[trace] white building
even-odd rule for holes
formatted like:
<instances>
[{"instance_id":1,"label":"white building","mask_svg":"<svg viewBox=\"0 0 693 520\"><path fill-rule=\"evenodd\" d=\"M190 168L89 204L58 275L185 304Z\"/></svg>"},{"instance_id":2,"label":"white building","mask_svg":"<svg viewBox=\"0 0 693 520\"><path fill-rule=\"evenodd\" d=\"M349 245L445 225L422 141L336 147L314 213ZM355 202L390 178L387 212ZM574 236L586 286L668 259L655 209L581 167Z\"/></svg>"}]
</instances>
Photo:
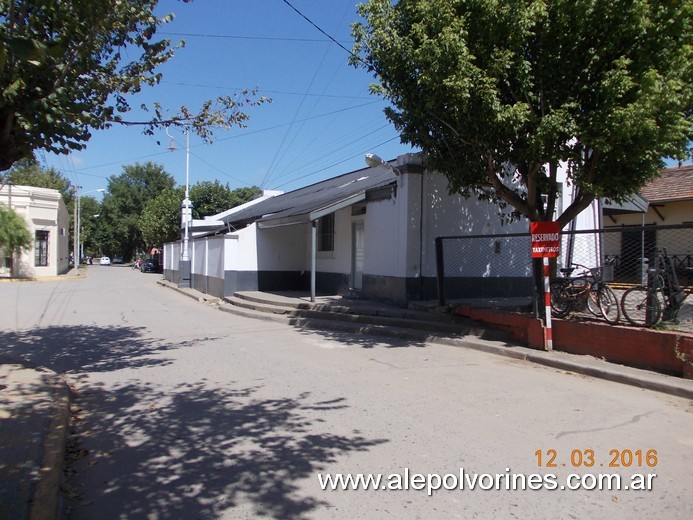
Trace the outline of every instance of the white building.
<instances>
[{"instance_id":1,"label":"white building","mask_svg":"<svg viewBox=\"0 0 693 520\"><path fill-rule=\"evenodd\" d=\"M69 268L69 215L59 190L26 186L15 186L7 184L0 188L0 203L10 207L26 220L27 228L34 240L31 248L13 259L8 251L0 251L0 276L10 276L31 278L36 277L54 276L65 273ZM14 265L11 273L12 260Z\"/></svg>"},{"instance_id":2,"label":"white building","mask_svg":"<svg viewBox=\"0 0 693 520\"><path fill-rule=\"evenodd\" d=\"M451 298L461 291L474 295L482 291L526 294L530 286L529 244L510 240L489 239L486 235L529 232L526 220L502 226L496 205L449 194L447 179L441 174L424 170L419 154L406 154L390 164L361 169L290 192L270 197L224 215L211 217L204 227L193 227L193 236L203 230L209 235L192 240L192 286L200 291L219 296L228 296L237 291L315 291L325 294L355 293L367 298L387 300L403 304L413 300L436 299L437 292L436 237L454 235L480 235L476 253L459 258L459 272L446 272L447 290ZM179 242L165 245L164 277L178 282Z\"/></svg>"}]
</instances>

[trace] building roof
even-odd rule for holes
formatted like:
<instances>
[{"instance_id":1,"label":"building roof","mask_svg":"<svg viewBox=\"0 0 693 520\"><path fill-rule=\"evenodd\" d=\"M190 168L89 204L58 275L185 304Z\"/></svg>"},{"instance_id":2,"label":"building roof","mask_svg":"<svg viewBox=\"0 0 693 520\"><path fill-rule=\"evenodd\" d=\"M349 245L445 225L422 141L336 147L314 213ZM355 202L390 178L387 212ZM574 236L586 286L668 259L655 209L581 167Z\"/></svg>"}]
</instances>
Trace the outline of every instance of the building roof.
<instances>
[{"instance_id":1,"label":"building roof","mask_svg":"<svg viewBox=\"0 0 693 520\"><path fill-rule=\"evenodd\" d=\"M693 200L693 164L687 164L687 165L665 169L661 172L660 176L647 184L641 189L640 194L646 198L652 203L658 203Z\"/></svg>"},{"instance_id":2,"label":"building roof","mask_svg":"<svg viewBox=\"0 0 693 520\"><path fill-rule=\"evenodd\" d=\"M55 189L23 185L16 185L8 183L0 185L0 192L7 195L10 194L17 197L24 196L35 197L41 197L47 199L52 199L56 200L62 197L59 191Z\"/></svg>"},{"instance_id":3,"label":"building roof","mask_svg":"<svg viewBox=\"0 0 693 520\"><path fill-rule=\"evenodd\" d=\"M238 228L256 220L261 227L271 227L309 222L342 208L364 200L369 192L385 186L396 184L397 175L393 169L384 166L358 170L264 200L240 211L235 212L221 219L227 226Z\"/></svg>"}]
</instances>

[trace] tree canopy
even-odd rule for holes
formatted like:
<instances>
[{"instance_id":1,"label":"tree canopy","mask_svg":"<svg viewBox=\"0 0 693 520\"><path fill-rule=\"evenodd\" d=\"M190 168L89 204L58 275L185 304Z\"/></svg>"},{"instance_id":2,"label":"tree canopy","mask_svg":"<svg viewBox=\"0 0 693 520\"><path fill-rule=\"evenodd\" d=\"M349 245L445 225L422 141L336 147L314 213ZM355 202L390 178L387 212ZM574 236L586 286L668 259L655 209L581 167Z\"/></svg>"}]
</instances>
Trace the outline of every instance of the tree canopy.
<instances>
[{"instance_id":1,"label":"tree canopy","mask_svg":"<svg viewBox=\"0 0 693 520\"><path fill-rule=\"evenodd\" d=\"M144 87L157 85L162 76L157 69L172 58L179 45L157 37L157 30L172 19L173 14L159 18L152 14L159 0L72 0L68 2L51 0L0 0L0 172L10 168L17 160L28 157L37 149L63 154L84 148L93 130L106 128L116 123L142 126L145 133L151 134L155 128L172 125L186 126L205 140L210 140L213 127L243 126L248 117L241 109L268 101L254 92L245 91L237 98L224 96L206 102L196 111L183 106L174 114L157 103L142 109L148 112L144 121L127 121L123 115L131 110L128 100Z\"/></svg>"},{"instance_id":2,"label":"tree canopy","mask_svg":"<svg viewBox=\"0 0 693 520\"><path fill-rule=\"evenodd\" d=\"M217 214L237 206L250 200L263 193L256 186L231 190L228 184L223 185L217 180L214 181L205 181L199 182L190 188L190 199L193 204L193 217L198 219Z\"/></svg>"},{"instance_id":3,"label":"tree canopy","mask_svg":"<svg viewBox=\"0 0 693 520\"><path fill-rule=\"evenodd\" d=\"M148 201L155 199L160 193L173 189L175 182L172 176L166 172L162 166L151 162L143 164L125 165L120 175L113 176L109 179L106 193L102 201L99 219L99 226L98 240L103 248L103 252L110 256L121 254L125 258L131 258L133 254L145 248L146 244L142 236L139 220Z\"/></svg>"},{"instance_id":4,"label":"tree canopy","mask_svg":"<svg viewBox=\"0 0 693 520\"><path fill-rule=\"evenodd\" d=\"M369 0L358 8L364 21L353 26L355 45L351 64L369 69L380 83L371 88L392 103L385 113L400 132L402 141L423 149L428 166L447 175L451 192L493 201L533 221L552 220L557 194L556 174L561 163L567 165L568 179L577 189L575 199L557 219L563 227L598 196L620 201L659 173L665 157L685 158L690 155L693 105L693 1L607 0L441 0Z\"/></svg>"},{"instance_id":5,"label":"tree canopy","mask_svg":"<svg viewBox=\"0 0 693 520\"><path fill-rule=\"evenodd\" d=\"M163 191L155 198L147 202L144 208L139 222L139 226L143 240L147 248L154 246L160 246L164 243L174 241L180 238L181 218L181 205L184 195L184 188L175 189L171 188Z\"/></svg>"},{"instance_id":6,"label":"tree canopy","mask_svg":"<svg viewBox=\"0 0 693 520\"><path fill-rule=\"evenodd\" d=\"M162 191L157 197L146 204L139 222L140 229L147 248L154 246L160 246L167 242L174 241L180 238L181 228L181 203L184 196L184 187ZM251 187L232 189L228 185L224 185L216 181L203 181L191 186L189 192L191 202L193 206L193 217L198 219L217 214L252 200L262 193L261 189L255 186Z\"/></svg>"}]
</instances>

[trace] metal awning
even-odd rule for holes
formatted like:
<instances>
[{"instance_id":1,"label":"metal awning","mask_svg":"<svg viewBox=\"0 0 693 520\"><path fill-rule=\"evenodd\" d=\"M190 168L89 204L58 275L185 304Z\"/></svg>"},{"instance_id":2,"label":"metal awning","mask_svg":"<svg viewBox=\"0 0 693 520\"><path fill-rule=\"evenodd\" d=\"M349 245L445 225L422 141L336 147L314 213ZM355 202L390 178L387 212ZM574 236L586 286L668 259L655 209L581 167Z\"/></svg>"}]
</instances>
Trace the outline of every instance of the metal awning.
<instances>
[{"instance_id":1,"label":"metal awning","mask_svg":"<svg viewBox=\"0 0 693 520\"><path fill-rule=\"evenodd\" d=\"M322 217L362 201L366 199L366 192L355 194L340 200L335 201L323 207L313 209L307 212L289 216L282 216L282 212L264 217L258 220L258 227L262 229L299 224L306 224L317 220Z\"/></svg>"},{"instance_id":2,"label":"metal awning","mask_svg":"<svg viewBox=\"0 0 693 520\"><path fill-rule=\"evenodd\" d=\"M634 194L627 197L620 203L607 199L601 199L601 204L604 216L634 213L646 213L649 206L649 200L638 194Z\"/></svg>"}]
</instances>

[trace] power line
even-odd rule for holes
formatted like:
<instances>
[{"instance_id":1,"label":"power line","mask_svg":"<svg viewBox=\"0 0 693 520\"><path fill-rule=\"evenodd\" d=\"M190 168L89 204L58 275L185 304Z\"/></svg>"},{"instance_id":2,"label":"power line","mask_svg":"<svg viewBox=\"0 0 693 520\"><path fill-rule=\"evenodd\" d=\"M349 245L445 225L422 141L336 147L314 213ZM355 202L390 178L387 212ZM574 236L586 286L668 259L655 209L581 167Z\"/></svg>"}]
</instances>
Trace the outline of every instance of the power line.
<instances>
[{"instance_id":1,"label":"power line","mask_svg":"<svg viewBox=\"0 0 693 520\"><path fill-rule=\"evenodd\" d=\"M174 36L191 37L210 38L229 39L252 40L283 41L305 42L312 43L326 43L329 41L333 41L339 45L339 42L328 36L329 40L323 39L300 38L292 37L275 37L253 36L229 35L214 34L192 33L170 32L158 32L156 33L165 36ZM351 42L345 41L346 44Z\"/></svg>"},{"instance_id":2,"label":"power line","mask_svg":"<svg viewBox=\"0 0 693 520\"><path fill-rule=\"evenodd\" d=\"M295 7L287 0L282 0L286 4L299 15L303 18L320 32L345 51L351 56L360 61L362 59L350 50L343 45L329 34L321 28L305 15Z\"/></svg>"},{"instance_id":3,"label":"power line","mask_svg":"<svg viewBox=\"0 0 693 520\"><path fill-rule=\"evenodd\" d=\"M282 184L275 187L276 188L280 188L289 184L317 174L322 172L330 168L338 165L360 156L378 147L400 138L400 136L398 135L394 137L369 148L370 149L365 150L359 154L353 155L343 160L334 163L315 171L292 179Z\"/></svg>"},{"instance_id":4,"label":"power line","mask_svg":"<svg viewBox=\"0 0 693 520\"><path fill-rule=\"evenodd\" d=\"M375 134L389 127L389 125L385 124L363 135L359 135L357 138L343 144L339 143L336 148L306 163L302 164L293 170L285 172L273 178L272 181L276 182L283 178L293 174L312 165L338 153L343 151L348 147L366 139ZM353 158L352 154L346 159ZM384 143L386 143L392 140L390 139Z\"/></svg>"},{"instance_id":5,"label":"power line","mask_svg":"<svg viewBox=\"0 0 693 520\"><path fill-rule=\"evenodd\" d=\"M372 99L372 96L353 96L329 94L321 94L306 92L296 92L272 90L266 90L262 89L262 94L276 94L302 96L313 97L333 98L338 99L352 99L359 100ZM210 88L224 90L242 91L243 89L239 87L232 87L216 85L195 84L179 82L172 82L163 80L161 84L192 87L199 88Z\"/></svg>"}]
</instances>

